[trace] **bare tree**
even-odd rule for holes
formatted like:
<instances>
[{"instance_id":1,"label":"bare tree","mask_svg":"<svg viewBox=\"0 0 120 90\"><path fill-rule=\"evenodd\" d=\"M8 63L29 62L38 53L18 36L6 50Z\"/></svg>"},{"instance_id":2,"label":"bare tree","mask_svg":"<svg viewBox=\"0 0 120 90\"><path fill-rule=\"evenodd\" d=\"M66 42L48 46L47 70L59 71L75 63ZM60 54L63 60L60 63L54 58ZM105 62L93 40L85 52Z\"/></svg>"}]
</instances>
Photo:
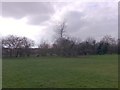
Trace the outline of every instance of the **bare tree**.
<instances>
[{"instance_id":1,"label":"bare tree","mask_svg":"<svg viewBox=\"0 0 120 90\"><path fill-rule=\"evenodd\" d=\"M34 41L25 37L22 37L21 39L20 48L22 49L22 53L24 50L25 54L25 55L30 56L31 52L31 49L30 49L33 45L34 47Z\"/></svg>"},{"instance_id":2,"label":"bare tree","mask_svg":"<svg viewBox=\"0 0 120 90\"><path fill-rule=\"evenodd\" d=\"M107 35L103 37L102 40L104 42L111 44L116 44L117 43L115 39L116 38L111 37L113 36Z\"/></svg>"},{"instance_id":3,"label":"bare tree","mask_svg":"<svg viewBox=\"0 0 120 90\"><path fill-rule=\"evenodd\" d=\"M87 45L86 49L88 50L87 53L90 54L95 54L96 52L95 48L96 50L96 40L94 38L90 37L89 36L86 40L86 45Z\"/></svg>"},{"instance_id":4,"label":"bare tree","mask_svg":"<svg viewBox=\"0 0 120 90\"><path fill-rule=\"evenodd\" d=\"M39 55L43 56L47 56L45 55L49 54L49 44L46 42L44 41L38 45L39 51Z\"/></svg>"},{"instance_id":5,"label":"bare tree","mask_svg":"<svg viewBox=\"0 0 120 90\"><path fill-rule=\"evenodd\" d=\"M56 26L55 33L56 31L57 38L53 46L54 50L54 53L55 51L57 55L62 55L63 53L63 43L66 43L64 42L65 38L65 34L66 22L65 21L58 23Z\"/></svg>"},{"instance_id":6,"label":"bare tree","mask_svg":"<svg viewBox=\"0 0 120 90\"><path fill-rule=\"evenodd\" d=\"M58 36L58 38L64 38L66 26L66 22L64 21L62 22L60 22L56 27L56 33Z\"/></svg>"},{"instance_id":7,"label":"bare tree","mask_svg":"<svg viewBox=\"0 0 120 90\"><path fill-rule=\"evenodd\" d=\"M10 35L2 39L2 47L7 50L7 51L9 54L9 56L17 56L15 57L22 56L23 54L27 54L29 53L25 53L29 51L26 49L28 49L32 46L34 45L33 41L25 37L21 37Z\"/></svg>"},{"instance_id":8,"label":"bare tree","mask_svg":"<svg viewBox=\"0 0 120 90\"><path fill-rule=\"evenodd\" d=\"M16 36L10 35L2 39L2 44L3 48L7 48L7 52L8 52L10 57L13 56L14 48L17 48L18 44L18 42L19 38Z\"/></svg>"},{"instance_id":9,"label":"bare tree","mask_svg":"<svg viewBox=\"0 0 120 90\"><path fill-rule=\"evenodd\" d=\"M117 44L117 40L116 42L115 38L111 37L113 36L107 35L103 37L101 41L107 44L108 51L106 52L110 54L117 52L117 47L116 49Z\"/></svg>"}]
</instances>

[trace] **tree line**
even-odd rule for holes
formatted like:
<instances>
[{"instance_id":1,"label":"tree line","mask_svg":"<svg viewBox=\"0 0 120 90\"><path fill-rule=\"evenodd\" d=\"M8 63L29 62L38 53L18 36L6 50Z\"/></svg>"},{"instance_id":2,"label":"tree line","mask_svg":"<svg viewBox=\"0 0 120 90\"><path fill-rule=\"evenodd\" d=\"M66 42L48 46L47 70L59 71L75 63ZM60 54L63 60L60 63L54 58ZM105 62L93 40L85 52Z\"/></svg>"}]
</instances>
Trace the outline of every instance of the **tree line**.
<instances>
[{"instance_id":1,"label":"tree line","mask_svg":"<svg viewBox=\"0 0 120 90\"><path fill-rule=\"evenodd\" d=\"M3 56L16 57L28 56L33 55L38 57L41 56L72 56L89 55L96 55L111 54L115 54L120 53L120 48L118 48L120 45L120 39L116 40L110 36L105 36L98 42L94 39L93 38L89 38L84 41L78 42L74 39L68 38L58 38L52 45L45 42L41 43L37 48L33 48L34 44L35 45L34 41L31 40L25 37L20 37L11 35L2 39L2 52Z\"/></svg>"},{"instance_id":2,"label":"tree line","mask_svg":"<svg viewBox=\"0 0 120 90\"><path fill-rule=\"evenodd\" d=\"M120 39L116 40L116 39L108 35L104 36L100 41L97 41L93 38L89 38L83 41L78 40L74 38L66 36L65 33L66 24L64 22L57 26L57 28L56 33L58 37L53 44L50 44L44 41L44 42L39 44L37 48L33 48L35 44L33 40L29 39L26 37L19 37L14 35L10 35L2 38L2 56L5 57L13 57L34 56L38 56L36 57L43 56L62 56L71 57L83 55L97 55L112 54L116 54L120 53L120 47L119 49L120 43Z\"/></svg>"}]
</instances>

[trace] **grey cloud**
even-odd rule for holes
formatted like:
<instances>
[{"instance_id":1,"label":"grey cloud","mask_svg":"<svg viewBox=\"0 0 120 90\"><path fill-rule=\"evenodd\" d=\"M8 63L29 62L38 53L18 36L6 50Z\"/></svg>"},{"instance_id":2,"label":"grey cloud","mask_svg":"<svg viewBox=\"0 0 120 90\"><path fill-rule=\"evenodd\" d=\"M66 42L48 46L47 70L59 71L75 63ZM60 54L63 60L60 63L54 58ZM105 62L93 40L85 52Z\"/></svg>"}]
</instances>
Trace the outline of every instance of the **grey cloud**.
<instances>
[{"instance_id":1,"label":"grey cloud","mask_svg":"<svg viewBox=\"0 0 120 90\"><path fill-rule=\"evenodd\" d=\"M42 14L38 15L34 15L29 17L29 21L31 21L27 23L31 24L38 25L48 20L49 20L51 15L47 14Z\"/></svg>"},{"instance_id":2,"label":"grey cloud","mask_svg":"<svg viewBox=\"0 0 120 90\"><path fill-rule=\"evenodd\" d=\"M29 18L29 23L34 24L40 24L40 23L45 21L48 20L49 20L50 16L54 13L54 9L52 5L50 4L52 3L42 2L3 2L2 7L2 13L3 17L14 17L12 18L20 19L24 17L29 17L28 20Z\"/></svg>"},{"instance_id":3,"label":"grey cloud","mask_svg":"<svg viewBox=\"0 0 120 90\"><path fill-rule=\"evenodd\" d=\"M79 30L80 28L84 27L85 23L88 23L86 22L82 19L84 17L84 13L77 11L71 11L67 13L65 17L67 24L67 31L70 32L75 32Z\"/></svg>"},{"instance_id":4,"label":"grey cloud","mask_svg":"<svg viewBox=\"0 0 120 90\"><path fill-rule=\"evenodd\" d=\"M117 5L117 3L115 4L112 3L114 2L108 2L110 3L105 2L101 3L102 2L91 2L89 3L83 3L83 8L80 4L76 9L74 9L71 11L66 11L65 16L64 16L66 20L67 24L66 31L68 34L77 37L81 37L79 38L84 39L90 36L95 37L95 39L100 38L105 35L108 34L109 36L109 34L115 37L117 37L116 35L118 34L117 27L118 29L117 22L118 18L117 17L117 9L115 5ZM27 17L29 18L29 24L40 25L38 24L42 25L45 21L47 21L51 24L53 24L52 21L49 20L56 11L54 9L54 5L52 4L58 5L54 3L36 2L38 3L31 2L17 3L10 3L4 2L2 8L3 6L3 16L6 17L13 17L17 19L19 19L26 16ZM52 26L49 26L48 23L42 26L46 26L46 30L42 30L46 32L45 38L49 39L53 37L52 36L54 32ZM62 4L62 2L59 8L65 7L66 4ZM79 9L84 9L81 11L79 11ZM58 8L57 6L56 9ZM68 3L67 5L69 5ZM70 7L72 7L71 5Z\"/></svg>"},{"instance_id":5,"label":"grey cloud","mask_svg":"<svg viewBox=\"0 0 120 90\"><path fill-rule=\"evenodd\" d=\"M115 4L100 3L96 3L92 2L94 3L88 3L90 4L85 3L85 8L83 12L77 11L71 11L66 14L68 26L67 25L67 30L70 35L84 39L91 36L92 37L96 37L94 38L98 39L105 35L112 35L112 36L117 38L118 31L117 30L117 18L118 20L117 15L117 7L116 9L111 6L110 8L110 5L114 5Z\"/></svg>"},{"instance_id":6,"label":"grey cloud","mask_svg":"<svg viewBox=\"0 0 120 90\"><path fill-rule=\"evenodd\" d=\"M2 2L0 2L0 17L2 14Z\"/></svg>"}]
</instances>

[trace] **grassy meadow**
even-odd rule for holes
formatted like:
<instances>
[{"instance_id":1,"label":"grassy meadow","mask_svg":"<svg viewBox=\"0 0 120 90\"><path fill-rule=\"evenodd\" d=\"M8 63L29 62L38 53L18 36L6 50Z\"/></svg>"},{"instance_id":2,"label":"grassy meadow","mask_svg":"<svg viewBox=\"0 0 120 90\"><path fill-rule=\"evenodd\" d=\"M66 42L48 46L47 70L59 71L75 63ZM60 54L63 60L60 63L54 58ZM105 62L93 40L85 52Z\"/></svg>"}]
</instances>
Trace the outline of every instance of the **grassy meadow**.
<instances>
[{"instance_id":1,"label":"grassy meadow","mask_svg":"<svg viewBox=\"0 0 120 90\"><path fill-rule=\"evenodd\" d=\"M24 57L18 58L4 58L3 61L3 88L117 88L118 86L118 56L116 55L94 55L92 56L82 56L74 58L60 57L30 57L22 58Z\"/></svg>"}]
</instances>

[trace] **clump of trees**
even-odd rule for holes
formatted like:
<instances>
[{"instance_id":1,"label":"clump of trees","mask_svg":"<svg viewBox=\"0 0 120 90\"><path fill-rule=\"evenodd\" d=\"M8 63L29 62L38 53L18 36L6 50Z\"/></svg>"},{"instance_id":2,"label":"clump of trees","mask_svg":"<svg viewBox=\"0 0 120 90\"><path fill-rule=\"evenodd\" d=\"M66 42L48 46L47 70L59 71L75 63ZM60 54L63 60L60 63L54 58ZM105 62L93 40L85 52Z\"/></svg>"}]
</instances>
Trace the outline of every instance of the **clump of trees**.
<instances>
[{"instance_id":1,"label":"clump of trees","mask_svg":"<svg viewBox=\"0 0 120 90\"><path fill-rule=\"evenodd\" d=\"M74 38L74 39L69 36L65 36L66 23L64 22L60 24L57 27L56 33L58 37L57 38L55 42L52 45L48 43L44 42L37 46L39 47L35 48L34 47L35 44L34 41L29 39L25 37L21 37L10 35L2 39L2 47L3 51L2 53L3 57L6 56L13 57L17 57L28 56L33 55L38 57L41 56L60 56L73 57L83 55L95 55L112 54L116 54L120 53L120 39L116 40L110 36L108 35L104 36L100 41L96 41L94 38L90 38L90 37L83 41L79 41Z\"/></svg>"}]
</instances>

